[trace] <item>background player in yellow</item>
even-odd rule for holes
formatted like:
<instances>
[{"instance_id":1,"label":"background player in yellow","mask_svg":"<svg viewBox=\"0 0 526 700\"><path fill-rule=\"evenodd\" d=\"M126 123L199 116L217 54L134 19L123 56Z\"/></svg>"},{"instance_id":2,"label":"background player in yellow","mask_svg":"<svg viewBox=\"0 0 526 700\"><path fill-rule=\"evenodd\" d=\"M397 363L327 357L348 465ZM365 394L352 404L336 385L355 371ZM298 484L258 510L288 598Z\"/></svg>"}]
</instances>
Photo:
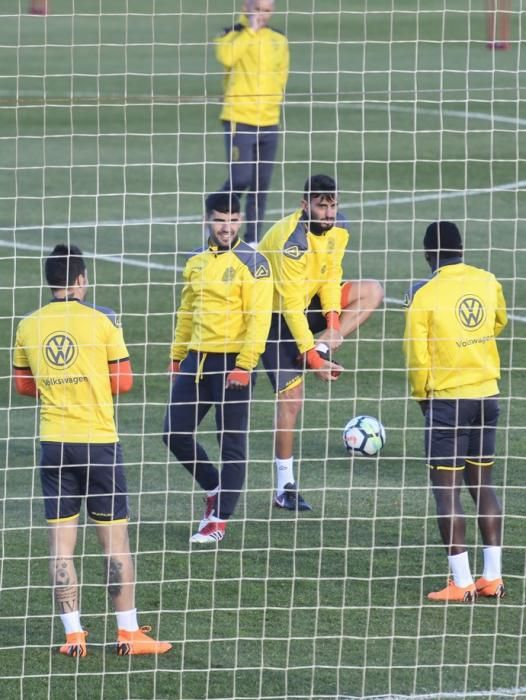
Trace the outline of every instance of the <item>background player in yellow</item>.
<instances>
[{"instance_id":1,"label":"background player in yellow","mask_svg":"<svg viewBox=\"0 0 526 700\"><path fill-rule=\"evenodd\" d=\"M252 385L252 373L265 346L271 317L273 287L270 266L265 257L237 238L242 219L239 198L233 193L219 192L209 196L205 202L208 238L207 245L192 254L183 271L185 283L179 308L171 354L174 377L170 402L165 417L164 440L174 455L191 474L205 493L205 511L197 532L191 538L192 542L201 544L217 542L223 539L227 522L234 512L244 483L246 471L249 410ZM222 466L220 471L211 463L205 450L196 440L196 428L214 405Z\"/></svg>"},{"instance_id":2,"label":"background player in yellow","mask_svg":"<svg viewBox=\"0 0 526 700\"><path fill-rule=\"evenodd\" d=\"M114 420L113 395L131 390L133 382L131 364L118 319L112 310L86 303L88 277L82 253L76 246L57 245L45 263L45 275L53 295L51 301L22 319L17 329L13 361L15 388L19 393L41 398L40 432L41 450L40 473L49 532L50 570L56 605L66 632L66 642L59 651L70 656L87 656L86 632L81 625L79 606L79 585L74 560L77 531L82 501L85 496L88 514L93 521L106 558L105 581L117 618L117 651L118 655L164 653L172 647L169 643L155 641L145 633L150 628L139 628L135 606L135 577L128 536L128 504L122 454Z\"/></svg>"},{"instance_id":3,"label":"background player in yellow","mask_svg":"<svg viewBox=\"0 0 526 700\"><path fill-rule=\"evenodd\" d=\"M245 241L252 244L257 241L265 217L266 201L278 145L281 110L289 69L289 51L287 39L282 33L270 27L269 22L275 7L274 0L245 0L242 13L237 24L224 30L223 34L216 39L216 57L225 69L223 109L220 116L224 126L228 171L228 176L222 190L236 192L239 196L248 189L246 204L246 224Z\"/></svg>"},{"instance_id":4,"label":"background player in yellow","mask_svg":"<svg viewBox=\"0 0 526 700\"><path fill-rule=\"evenodd\" d=\"M503 597L504 591L501 568L502 544L502 511L492 483L496 429L499 412L497 381L500 377L500 362L496 339L507 323L506 304L500 284L491 272L464 264L462 239L456 224L447 221L433 222L427 229L424 238L425 257L434 273L429 280L417 283L409 293L404 346L413 398L419 401L425 417L425 451L437 510L439 531L447 552L453 578L445 588L428 594L430 600L471 602L477 595ZM464 481L477 508L478 524L484 546L484 569L481 577L474 584L465 543L465 520L460 496Z\"/></svg>"},{"instance_id":5,"label":"background player in yellow","mask_svg":"<svg viewBox=\"0 0 526 700\"><path fill-rule=\"evenodd\" d=\"M314 175L306 181L300 208L274 225L264 236L258 248L270 261L274 279L273 317L269 337L262 359L277 396L275 452L277 487L274 502L276 506L292 510L310 510L310 506L297 490L293 465L294 435L297 418L303 402L303 370L306 366L325 382L338 379L342 367L329 359L329 355L340 348L345 338L366 320L383 299L383 289L376 280L342 282L342 260L349 241L348 223L338 211L337 187L333 178L325 175Z\"/></svg>"}]
</instances>

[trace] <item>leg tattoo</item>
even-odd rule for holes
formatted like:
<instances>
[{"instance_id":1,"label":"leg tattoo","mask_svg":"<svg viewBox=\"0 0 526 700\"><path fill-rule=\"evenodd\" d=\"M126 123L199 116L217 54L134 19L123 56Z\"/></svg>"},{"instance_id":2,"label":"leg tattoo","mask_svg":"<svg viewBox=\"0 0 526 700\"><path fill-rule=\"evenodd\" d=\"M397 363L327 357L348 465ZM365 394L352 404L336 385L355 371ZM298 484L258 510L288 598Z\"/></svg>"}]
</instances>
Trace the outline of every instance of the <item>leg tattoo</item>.
<instances>
[{"instance_id":1,"label":"leg tattoo","mask_svg":"<svg viewBox=\"0 0 526 700\"><path fill-rule=\"evenodd\" d=\"M70 568L71 560L67 559L58 559L55 561L54 578L53 582L54 588L54 593L57 606L60 614L66 614L77 610L77 587L75 577L71 575Z\"/></svg>"},{"instance_id":2,"label":"leg tattoo","mask_svg":"<svg viewBox=\"0 0 526 700\"><path fill-rule=\"evenodd\" d=\"M106 579L109 594L112 599L119 597L122 591L122 573L123 565L121 561L120 561L111 557L106 562Z\"/></svg>"}]
</instances>

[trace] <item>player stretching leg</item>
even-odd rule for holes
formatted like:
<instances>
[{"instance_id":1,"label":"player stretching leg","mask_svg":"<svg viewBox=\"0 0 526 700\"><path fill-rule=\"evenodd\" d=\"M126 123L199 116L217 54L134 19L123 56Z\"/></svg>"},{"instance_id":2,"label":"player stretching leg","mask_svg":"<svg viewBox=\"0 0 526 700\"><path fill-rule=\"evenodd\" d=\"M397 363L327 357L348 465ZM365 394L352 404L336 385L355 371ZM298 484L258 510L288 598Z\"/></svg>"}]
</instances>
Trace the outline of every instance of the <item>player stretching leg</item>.
<instances>
[{"instance_id":1,"label":"player stretching leg","mask_svg":"<svg viewBox=\"0 0 526 700\"><path fill-rule=\"evenodd\" d=\"M303 380L305 367L313 371L322 381L332 381L338 378L342 368L330 359L332 353L340 348L344 339L366 320L383 300L383 289L376 280L342 282L342 260L349 240L348 223L338 212L336 181L325 175L314 175L306 182L300 209L275 224L265 235L258 248L270 261L274 279L274 297L271 330L262 360L277 396L275 454L277 485L274 502L277 507L293 510L312 510L298 491L294 475L293 456L295 427L304 399Z\"/></svg>"}]
</instances>

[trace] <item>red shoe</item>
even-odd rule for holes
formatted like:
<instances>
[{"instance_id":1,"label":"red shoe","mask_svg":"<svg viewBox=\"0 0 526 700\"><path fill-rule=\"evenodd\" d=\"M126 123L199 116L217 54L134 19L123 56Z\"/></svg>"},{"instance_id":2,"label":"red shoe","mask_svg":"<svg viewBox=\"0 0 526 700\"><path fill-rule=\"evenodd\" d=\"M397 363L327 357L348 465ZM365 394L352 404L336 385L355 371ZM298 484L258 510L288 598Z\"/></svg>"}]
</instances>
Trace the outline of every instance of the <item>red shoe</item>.
<instances>
[{"instance_id":1,"label":"red shoe","mask_svg":"<svg viewBox=\"0 0 526 700\"><path fill-rule=\"evenodd\" d=\"M145 633L151 631L151 626L141 626L138 630L131 632L119 629L118 634L116 647L117 655L121 656L145 654L163 654L167 652L172 648L172 644L155 640Z\"/></svg>"},{"instance_id":2,"label":"red shoe","mask_svg":"<svg viewBox=\"0 0 526 700\"><path fill-rule=\"evenodd\" d=\"M498 578L491 580L485 579L484 577L480 577L475 583L477 594L484 597L488 597L503 598L505 594L505 587L502 578Z\"/></svg>"},{"instance_id":3,"label":"red shoe","mask_svg":"<svg viewBox=\"0 0 526 700\"><path fill-rule=\"evenodd\" d=\"M217 499L217 494L210 496L205 496L204 499L205 507L204 511L203 516L199 524L198 530L203 529L209 520L210 516L214 513L215 508Z\"/></svg>"},{"instance_id":4,"label":"red shoe","mask_svg":"<svg viewBox=\"0 0 526 700\"><path fill-rule=\"evenodd\" d=\"M490 50L507 50L510 48L510 44L506 41L491 41L487 43L487 48Z\"/></svg>"},{"instance_id":5,"label":"red shoe","mask_svg":"<svg viewBox=\"0 0 526 700\"><path fill-rule=\"evenodd\" d=\"M464 587L456 586L454 582L450 580L444 589L434 592L428 593L428 599L433 601L452 602L474 602L477 596L477 590L474 583Z\"/></svg>"},{"instance_id":6,"label":"red shoe","mask_svg":"<svg viewBox=\"0 0 526 700\"><path fill-rule=\"evenodd\" d=\"M86 640L88 632L84 631L76 632L66 634L66 643L59 648L59 652L70 657L83 657L87 656L87 647Z\"/></svg>"},{"instance_id":7,"label":"red shoe","mask_svg":"<svg viewBox=\"0 0 526 700\"><path fill-rule=\"evenodd\" d=\"M190 542L195 543L203 544L217 542L221 541L224 538L226 526L226 521L212 521L208 520L203 527L198 530L199 531L190 537Z\"/></svg>"}]
</instances>

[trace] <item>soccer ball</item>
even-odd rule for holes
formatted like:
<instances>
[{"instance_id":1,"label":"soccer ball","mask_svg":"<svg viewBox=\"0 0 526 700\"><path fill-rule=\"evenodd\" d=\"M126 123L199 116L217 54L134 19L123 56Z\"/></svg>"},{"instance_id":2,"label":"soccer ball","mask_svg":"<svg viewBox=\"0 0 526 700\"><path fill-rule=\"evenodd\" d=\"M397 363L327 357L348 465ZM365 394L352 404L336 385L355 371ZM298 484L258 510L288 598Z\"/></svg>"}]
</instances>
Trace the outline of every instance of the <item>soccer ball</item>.
<instances>
[{"instance_id":1,"label":"soccer ball","mask_svg":"<svg viewBox=\"0 0 526 700\"><path fill-rule=\"evenodd\" d=\"M357 455L368 456L375 456L385 444L386 440L386 435L384 427L379 420L373 417L365 415L361 415L353 418L348 422L343 431L343 439L345 447L349 453Z\"/></svg>"}]
</instances>

